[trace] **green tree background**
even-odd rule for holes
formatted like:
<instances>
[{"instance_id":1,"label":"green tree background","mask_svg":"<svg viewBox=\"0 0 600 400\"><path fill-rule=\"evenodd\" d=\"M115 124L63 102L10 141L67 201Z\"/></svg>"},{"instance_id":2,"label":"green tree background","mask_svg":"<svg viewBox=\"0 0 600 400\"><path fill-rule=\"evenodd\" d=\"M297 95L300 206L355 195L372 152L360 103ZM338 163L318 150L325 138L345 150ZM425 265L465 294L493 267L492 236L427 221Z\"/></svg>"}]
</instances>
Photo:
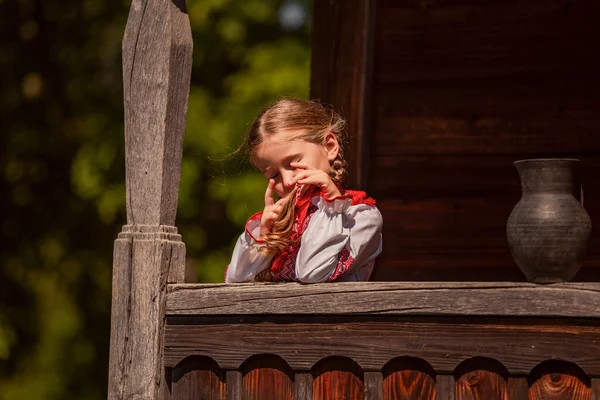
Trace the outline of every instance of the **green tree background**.
<instances>
[{"instance_id":1,"label":"green tree background","mask_svg":"<svg viewBox=\"0 0 600 400\"><path fill-rule=\"evenodd\" d=\"M69 0L58 2L35 0L0 0L0 200L2 206L0 233L0 399L98 399L106 397L110 315L112 245L125 220L123 117L121 68L121 42L131 1ZM249 214L261 209L265 182L242 159L230 157L252 120L266 104L284 95L308 97L310 53L310 0L187 0L194 41L194 61L184 153L177 225L187 245L187 281L221 282L234 242Z\"/></svg>"}]
</instances>

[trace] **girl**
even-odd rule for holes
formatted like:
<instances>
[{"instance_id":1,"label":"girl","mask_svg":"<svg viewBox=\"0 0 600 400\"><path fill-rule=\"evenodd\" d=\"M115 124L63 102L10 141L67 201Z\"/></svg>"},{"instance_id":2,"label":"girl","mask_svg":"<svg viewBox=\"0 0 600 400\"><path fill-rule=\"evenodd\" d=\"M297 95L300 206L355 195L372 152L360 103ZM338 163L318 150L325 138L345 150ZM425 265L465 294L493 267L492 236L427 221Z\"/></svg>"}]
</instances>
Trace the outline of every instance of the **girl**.
<instances>
[{"instance_id":1,"label":"girl","mask_svg":"<svg viewBox=\"0 0 600 400\"><path fill-rule=\"evenodd\" d=\"M372 273L375 259L382 250L382 218L373 200L363 192L344 190L341 183L346 168L341 146L346 123L338 114L316 102L284 98L263 112L252 125L246 141L251 162L268 180L263 211L252 216L247 222L245 231L238 240L225 276L226 283L260 281L296 281L310 283L333 281L367 281ZM279 200L275 201L274 193L278 194Z\"/></svg>"}]
</instances>

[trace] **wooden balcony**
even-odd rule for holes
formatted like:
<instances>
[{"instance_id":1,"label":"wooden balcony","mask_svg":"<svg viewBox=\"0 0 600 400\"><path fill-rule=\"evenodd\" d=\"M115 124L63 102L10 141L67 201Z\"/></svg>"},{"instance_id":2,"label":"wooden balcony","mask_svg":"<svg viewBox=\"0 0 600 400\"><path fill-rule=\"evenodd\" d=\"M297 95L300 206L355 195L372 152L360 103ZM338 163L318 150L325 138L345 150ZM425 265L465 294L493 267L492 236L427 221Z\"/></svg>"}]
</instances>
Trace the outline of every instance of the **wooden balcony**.
<instances>
[{"instance_id":1,"label":"wooden balcony","mask_svg":"<svg viewBox=\"0 0 600 400\"><path fill-rule=\"evenodd\" d=\"M166 298L166 322L164 344L164 362L171 379L173 399L529 399L600 399L600 283L569 283L544 286L522 283L371 283L305 284L169 285Z\"/></svg>"}]
</instances>

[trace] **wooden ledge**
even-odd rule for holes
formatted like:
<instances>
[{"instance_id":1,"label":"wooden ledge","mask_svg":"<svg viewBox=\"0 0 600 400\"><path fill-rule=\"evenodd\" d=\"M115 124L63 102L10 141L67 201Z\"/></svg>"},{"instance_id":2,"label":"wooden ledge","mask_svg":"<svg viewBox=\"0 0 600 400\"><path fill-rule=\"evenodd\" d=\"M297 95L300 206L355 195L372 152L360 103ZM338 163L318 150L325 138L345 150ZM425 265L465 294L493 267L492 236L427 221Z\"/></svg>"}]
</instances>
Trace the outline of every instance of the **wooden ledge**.
<instances>
[{"instance_id":1,"label":"wooden ledge","mask_svg":"<svg viewBox=\"0 0 600 400\"><path fill-rule=\"evenodd\" d=\"M259 284L169 284L165 310L167 315L262 315L268 314L357 315L444 316L545 317L600 318L600 283L564 283L548 285L540 285L528 283L496 282L362 282L358 283L328 283L307 285L295 283Z\"/></svg>"}]
</instances>

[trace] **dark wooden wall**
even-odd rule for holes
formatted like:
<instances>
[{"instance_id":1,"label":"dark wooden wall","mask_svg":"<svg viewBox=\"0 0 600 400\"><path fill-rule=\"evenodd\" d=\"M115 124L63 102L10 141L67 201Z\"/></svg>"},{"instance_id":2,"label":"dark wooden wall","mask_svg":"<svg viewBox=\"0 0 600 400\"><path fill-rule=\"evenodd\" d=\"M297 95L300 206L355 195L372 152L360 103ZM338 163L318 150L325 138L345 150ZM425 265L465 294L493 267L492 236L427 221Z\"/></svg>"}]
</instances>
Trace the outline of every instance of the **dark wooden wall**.
<instances>
[{"instance_id":1,"label":"dark wooden wall","mask_svg":"<svg viewBox=\"0 0 600 400\"><path fill-rule=\"evenodd\" d=\"M350 183L367 188L376 199L384 217L384 250L373 278L379 280L524 280L507 249L504 224L520 196L520 185L513 161L524 158L575 157L581 159L581 177L585 191L585 205L596 227L600 224L600 143L600 3L592 0L537 0L525 1L475 0L384 0L361 2L367 7L333 1L317 3L315 13L328 14L328 36L323 35L323 15L315 15L314 45L317 55L330 51L330 58L313 58L313 95L340 107L350 122L351 147L356 155L349 161L360 164L351 170ZM594 229L588 257L576 280L598 280L600 276L600 233ZM338 14L355 27L350 33L340 25L334 36ZM353 16L350 9L371 10L375 15ZM332 71L326 88L322 83L324 69ZM339 67L340 62L355 75Z\"/></svg>"}]
</instances>

